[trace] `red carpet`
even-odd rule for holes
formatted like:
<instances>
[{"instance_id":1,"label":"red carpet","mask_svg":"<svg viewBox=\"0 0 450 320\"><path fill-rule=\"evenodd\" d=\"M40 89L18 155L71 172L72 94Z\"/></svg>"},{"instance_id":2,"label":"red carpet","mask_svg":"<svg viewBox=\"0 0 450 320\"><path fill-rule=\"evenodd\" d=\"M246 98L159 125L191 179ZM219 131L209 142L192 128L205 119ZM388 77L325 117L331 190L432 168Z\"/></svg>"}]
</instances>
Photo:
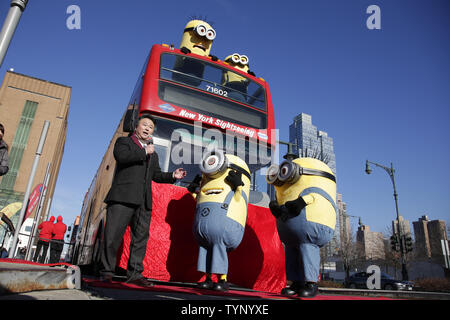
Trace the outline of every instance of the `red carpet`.
<instances>
[{"instance_id":1,"label":"red carpet","mask_svg":"<svg viewBox=\"0 0 450 320\"><path fill-rule=\"evenodd\" d=\"M143 276L157 281L168 282L195 283L201 281L203 274L197 271L197 265L198 245L194 238L192 231L196 202L190 193L184 188L168 184L158 184L152 181L153 195L153 207L150 234L144 261L144 269ZM229 253L229 264L228 281L240 287L255 290L251 292L241 291L231 291L222 295L240 295L265 298L289 299L278 294L286 284L284 248L279 238L275 219L268 208L259 207L249 204L246 225L243 240L237 249ZM128 227L118 254L118 265L126 270L129 256L130 230ZM204 291L184 287L162 286L158 285L154 290L179 290L201 295ZM322 300L339 299L364 300L373 298L351 296L347 297L326 295L314 298ZM128 284L118 283L124 289ZM214 296L221 294L213 291Z\"/></svg>"},{"instance_id":2,"label":"red carpet","mask_svg":"<svg viewBox=\"0 0 450 320\"><path fill-rule=\"evenodd\" d=\"M197 271L198 245L194 238L192 231L196 202L190 193L184 188L167 184L158 184L152 181L153 189L153 208L150 229L150 234L144 261L144 269L143 276L160 281L165 281L193 283L198 282L203 274ZM250 204L248 208L247 221L243 240L237 249L229 253L229 265L228 280L241 287L255 290L275 293L280 292L286 282L284 259L284 249L278 235L275 219L268 208L258 207ZM128 227L123 240L123 245L118 255L118 265L126 270L129 256L130 230Z\"/></svg>"},{"instance_id":3,"label":"red carpet","mask_svg":"<svg viewBox=\"0 0 450 320\"><path fill-rule=\"evenodd\" d=\"M76 266L66 263L59 263L47 264L43 264L35 262L24 260L19 259L1 258L0 261L2 263L8 263L11 265L9 266L14 266L14 264L27 264L31 265L48 267L59 266L67 266L74 267Z\"/></svg>"},{"instance_id":4,"label":"red carpet","mask_svg":"<svg viewBox=\"0 0 450 320\"><path fill-rule=\"evenodd\" d=\"M226 292L222 292L211 290L198 289L189 286L171 285L160 283L156 283L155 286L148 288L141 287L136 285L115 281L107 283L92 279L83 278L83 281L90 286L95 287L100 287L112 289L127 290L137 290L158 292L181 293L190 294L199 296L204 295L208 295L229 297L233 297L237 298L241 297L259 299L299 300L393 300L385 297L369 297L355 296L333 295L320 295L320 294L313 298L301 298L294 296L288 297L273 293L257 291L243 291L235 289Z\"/></svg>"}]
</instances>

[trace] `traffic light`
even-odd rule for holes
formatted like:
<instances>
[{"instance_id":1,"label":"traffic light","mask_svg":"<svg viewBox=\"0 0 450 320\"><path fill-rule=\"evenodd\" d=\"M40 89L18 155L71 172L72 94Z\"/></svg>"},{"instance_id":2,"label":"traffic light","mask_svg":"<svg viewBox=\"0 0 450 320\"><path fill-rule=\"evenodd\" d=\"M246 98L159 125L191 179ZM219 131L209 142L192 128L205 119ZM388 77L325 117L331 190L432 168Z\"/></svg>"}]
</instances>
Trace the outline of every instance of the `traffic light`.
<instances>
[{"instance_id":1,"label":"traffic light","mask_svg":"<svg viewBox=\"0 0 450 320\"><path fill-rule=\"evenodd\" d=\"M412 239L410 234L409 233L403 237L405 237L405 242L406 252L411 252L413 249L413 244Z\"/></svg>"},{"instance_id":2,"label":"traffic light","mask_svg":"<svg viewBox=\"0 0 450 320\"><path fill-rule=\"evenodd\" d=\"M391 249L394 251L399 252L400 250L400 244L398 240L397 234L395 234L390 237L391 241Z\"/></svg>"}]
</instances>

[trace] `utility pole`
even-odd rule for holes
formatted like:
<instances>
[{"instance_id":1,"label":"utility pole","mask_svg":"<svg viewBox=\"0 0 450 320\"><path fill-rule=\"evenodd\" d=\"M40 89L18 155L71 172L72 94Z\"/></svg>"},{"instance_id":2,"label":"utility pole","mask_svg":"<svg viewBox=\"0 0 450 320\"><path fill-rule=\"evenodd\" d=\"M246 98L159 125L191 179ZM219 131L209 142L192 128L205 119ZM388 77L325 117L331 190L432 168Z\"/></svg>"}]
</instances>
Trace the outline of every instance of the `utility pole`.
<instances>
[{"instance_id":1,"label":"utility pole","mask_svg":"<svg viewBox=\"0 0 450 320\"><path fill-rule=\"evenodd\" d=\"M46 196L48 184L49 183L51 163L48 163L45 176L44 177L44 181L41 192L39 200L39 203L35 212L35 216L33 220L33 223L27 247L26 255L25 256L25 260L31 260L32 256L32 248L34 243L36 242L35 239L36 236L39 223L41 216L43 203L44 203Z\"/></svg>"},{"instance_id":2,"label":"utility pole","mask_svg":"<svg viewBox=\"0 0 450 320\"><path fill-rule=\"evenodd\" d=\"M7 16L0 33L0 68L2 64L7 51L18 24L21 16L27 6L28 0L12 0L11 2L10 9Z\"/></svg>"},{"instance_id":3,"label":"utility pole","mask_svg":"<svg viewBox=\"0 0 450 320\"><path fill-rule=\"evenodd\" d=\"M10 249L8 258L14 258L17 247L18 237L23 221L27 205L27 202L30 195L33 182L34 178L39 162L45 142L49 127L50 123L49 121L45 120L41 135L37 149L35 159L33 164L28 182L27 188L25 193L23 202L18 221L14 235L12 245Z\"/></svg>"},{"instance_id":4,"label":"utility pole","mask_svg":"<svg viewBox=\"0 0 450 320\"><path fill-rule=\"evenodd\" d=\"M395 183L394 174L395 171L392 162L390 168L370 161L366 159L366 167L365 172L369 175L372 171L368 163L374 164L374 165L383 169L387 172L391 179L393 186L395 204L397 220L397 229L398 239L400 244L400 248L402 268L402 280L408 280L408 274L406 264L406 249L405 238L402 232L400 224L398 204L398 196ZM395 229L394 231L394 237L395 235Z\"/></svg>"}]
</instances>

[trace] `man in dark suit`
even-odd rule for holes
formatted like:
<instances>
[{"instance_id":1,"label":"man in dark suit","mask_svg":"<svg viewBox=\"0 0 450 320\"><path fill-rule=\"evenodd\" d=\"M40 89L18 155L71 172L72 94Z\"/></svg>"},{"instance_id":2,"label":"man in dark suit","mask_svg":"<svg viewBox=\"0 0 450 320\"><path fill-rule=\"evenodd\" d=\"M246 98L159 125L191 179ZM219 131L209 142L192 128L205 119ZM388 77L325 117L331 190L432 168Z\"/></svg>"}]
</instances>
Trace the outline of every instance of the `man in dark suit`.
<instances>
[{"instance_id":1,"label":"man in dark suit","mask_svg":"<svg viewBox=\"0 0 450 320\"><path fill-rule=\"evenodd\" d=\"M155 120L150 114L145 114L140 117L134 133L127 137L121 137L116 140L113 153L116 161L116 169L111 187L104 201L108 204L101 261L104 267L100 272L105 281L110 281L115 271L117 252L127 226L130 225L131 231L130 254L127 269L127 282L147 287L154 285L151 281L141 275L144 270L143 263L149 234L152 206L152 196L151 181L162 183L173 183L178 179L186 177L186 171L180 168L173 172L162 172L159 165L158 155L155 151L152 141L152 135L155 128Z\"/></svg>"}]
</instances>

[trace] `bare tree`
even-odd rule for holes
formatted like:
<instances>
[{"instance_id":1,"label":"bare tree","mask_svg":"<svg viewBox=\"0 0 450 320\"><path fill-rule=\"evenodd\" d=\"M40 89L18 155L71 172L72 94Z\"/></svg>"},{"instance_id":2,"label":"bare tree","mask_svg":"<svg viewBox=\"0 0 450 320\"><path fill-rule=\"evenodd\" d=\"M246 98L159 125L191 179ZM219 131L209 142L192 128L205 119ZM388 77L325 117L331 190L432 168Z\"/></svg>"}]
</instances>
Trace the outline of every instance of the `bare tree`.
<instances>
[{"instance_id":1,"label":"bare tree","mask_svg":"<svg viewBox=\"0 0 450 320\"><path fill-rule=\"evenodd\" d=\"M337 251L338 245L337 241L336 236L333 236L332 240L327 244L320 249L320 266L323 273L325 270L325 264L329 261L331 257L335 256Z\"/></svg>"},{"instance_id":2,"label":"bare tree","mask_svg":"<svg viewBox=\"0 0 450 320\"><path fill-rule=\"evenodd\" d=\"M355 241L354 237L350 229L349 235L351 236L344 235L341 240L341 244L339 252L340 257L341 257L346 275L347 279L350 275L350 270L361 266L363 261L363 249L361 244Z\"/></svg>"}]
</instances>

